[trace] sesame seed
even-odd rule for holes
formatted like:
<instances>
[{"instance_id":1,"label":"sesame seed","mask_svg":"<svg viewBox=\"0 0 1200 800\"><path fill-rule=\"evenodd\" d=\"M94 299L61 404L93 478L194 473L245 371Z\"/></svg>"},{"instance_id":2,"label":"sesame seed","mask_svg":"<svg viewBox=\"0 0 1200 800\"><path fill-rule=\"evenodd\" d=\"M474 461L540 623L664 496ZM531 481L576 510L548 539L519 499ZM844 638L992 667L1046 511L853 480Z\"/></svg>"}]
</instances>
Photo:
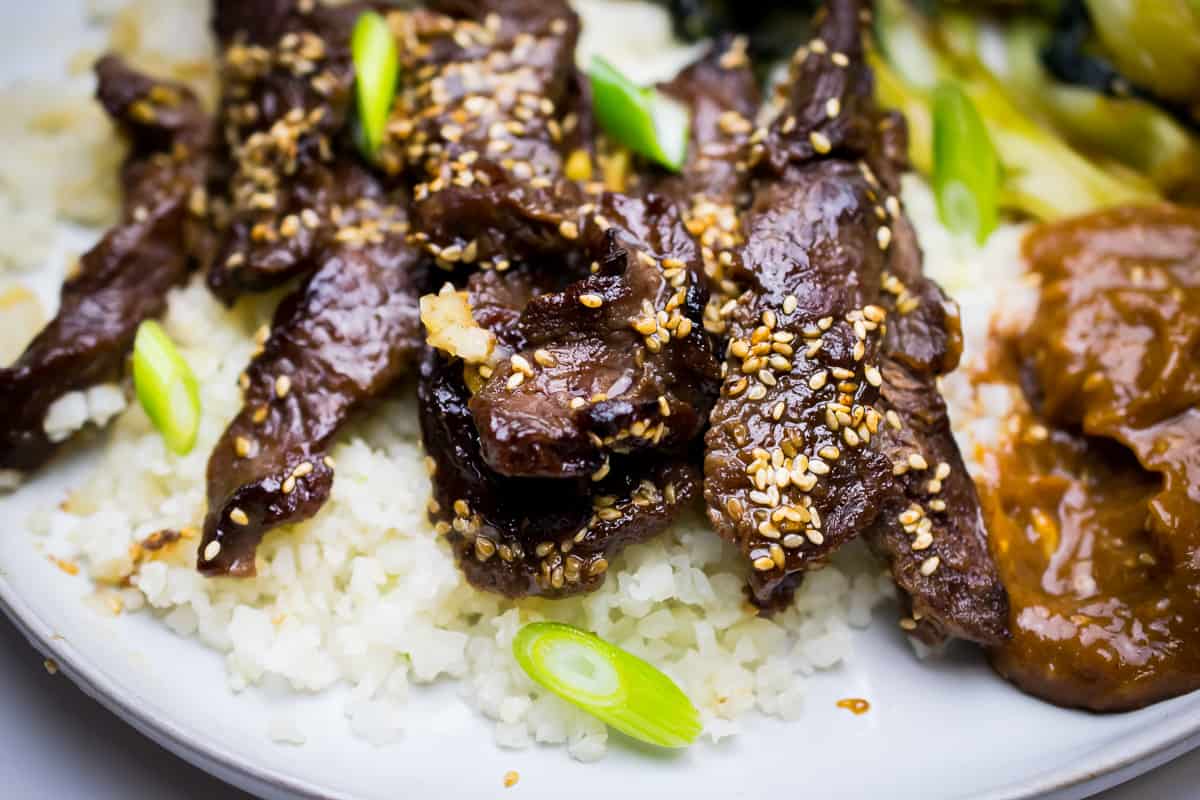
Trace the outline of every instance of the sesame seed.
<instances>
[{"instance_id":1,"label":"sesame seed","mask_svg":"<svg viewBox=\"0 0 1200 800\"><path fill-rule=\"evenodd\" d=\"M521 386L525 379L525 374L521 372L513 372L506 381L506 387L511 391Z\"/></svg>"},{"instance_id":2,"label":"sesame seed","mask_svg":"<svg viewBox=\"0 0 1200 800\"><path fill-rule=\"evenodd\" d=\"M293 476L288 476L284 481L281 487L281 491L286 495L290 495L296 486L296 478ZM431 499L431 503L436 502Z\"/></svg>"},{"instance_id":3,"label":"sesame seed","mask_svg":"<svg viewBox=\"0 0 1200 800\"><path fill-rule=\"evenodd\" d=\"M534 360L540 365L544 367L552 367L557 365L557 359L548 351L544 349L537 349L534 353Z\"/></svg>"},{"instance_id":4,"label":"sesame seed","mask_svg":"<svg viewBox=\"0 0 1200 800\"><path fill-rule=\"evenodd\" d=\"M877 242L880 249L886 251L891 243L892 235L892 230L884 225L877 230Z\"/></svg>"},{"instance_id":5,"label":"sesame seed","mask_svg":"<svg viewBox=\"0 0 1200 800\"><path fill-rule=\"evenodd\" d=\"M204 551L204 559L207 561L211 561L218 557L221 550L221 542L214 540L207 544Z\"/></svg>"},{"instance_id":6,"label":"sesame seed","mask_svg":"<svg viewBox=\"0 0 1200 800\"><path fill-rule=\"evenodd\" d=\"M312 463L308 461L304 461L295 467L292 473L293 476L299 478L303 477L309 474L313 471L314 467Z\"/></svg>"},{"instance_id":7,"label":"sesame seed","mask_svg":"<svg viewBox=\"0 0 1200 800\"><path fill-rule=\"evenodd\" d=\"M826 385L828 374L824 369L811 376L808 383L809 388L814 391L818 391Z\"/></svg>"},{"instance_id":8,"label":"sesame seed","mask_svg":"<svg viewBox=\"0 0 1200 800\"><path fill-rule=\"evenodd\" d=\"M528 360L519 354L515 354L510 357L510 364L514 370L525 374L528 376L533 376L533 370Z\"/></svg>"},{"instance_id":9,"label":"sesame seed","mask_svg":"<svg viewBox=\"0 0 1200 800\"><path fill-rule=\"evenodd\" d=\"M249 440L244 437L236 436L234 442L236 454L240 457L244 457L248 456L251 450L251 444Z\"/></svg>"},{"instance_id":10,"label":"sesame seed","mask_svg":"<svg viewBox=\"0 0 1200 800\"><path fill-rule=\"evenodd\" d=\"M910 617L905 617L900 619L898 624L903 630L912 631L917 628L917 622Z\"/></svg>"},{"instance_id":11,"label":"sesame seed","mask_svg":"<svg viewBox=\"0 0 1200 800\"><path fill-rule=\"evenodd\" d=\"M912 468L918 470L924 470L928 468L928 464L925 458L920 453L911 453L908 457L908 465Z\"/></svg>"},{"instance_id":12,"label":"sesame seed","mask_svg":"<svg viewBox=\"0 0 1200 800\"><path fill-rule=\"evenodd\" d=\"M245 526L249 524L249 518L245 511L235 506L229 513L229 519L236 524L240 526Z\"/></svg>"},{"instance_id":13,"label":"sesame seed","mask_svg":"<svg viewBox=\"0 0 1200 800\"><path fill-rule=\"evenodd\" d=\"M815 38L809 43L809 48L813 53L822 54L826 53L828 50L827 46L823 39L819 38Z\"/></svg>"},{"instance_id":14,"label":"sesame seed","mask_svg":"<svg viewBox=\"0 0 1200 800\"><path fill-rule=\"evenodd\" d=\"M586 307L594 309L599 308L603 305L603 301L602 297L596 294L588 293L579 296L579 302Z\"/></svg>"},{"instance_id":15,"label":"sesame seed","mask_svg":"<svg viewBox=\"0 0 1200 800\"><path fill-rule=\"evenodd\" d=\"M281 399L287 396L290 390L291 386L290 378L286 375L280 375L275 379L274 389L276 396Z\"/></svg>"},{"instance_id":16,"label":"sesame seed","mask_svg":"<svg viewBox=\"0 0 1200 800\"><path fill-rule=\"evenodd\" d=\"M825 104L825 109L827 117L831 119L834 119L839 116L841 109L840 99L836 97L830 97Z\"/></svg>"},{"instance_id":17,"label":"sesame seed","mask_svg":"<svg viewBox=\"0 0 1200 800\"><path fill-rule=\"evenodd\" d=\"M867 365L864 369L864 373L867 380L872 386L879 387L882 383L882 377L880 371L874 365Z\"/></svg>"},{"instance_id":18,"label":"sesame seed","mask_svg":"<svg viewBox=\"0 0 1200 800\"><path fill-rule=\"evenodd\" d=\"M837 66L844 68L848 66L850 62L848 57L846 54L839 52L834 52L831 56L831 61Z\"/></svg>"},{"instance_id":19,"label":"sesame seed","mask_svg":"<svg viewBox=\"0 0 1200 800\"><path fill-rule=\"evenodd\" d=\"M562 236L569 240L573 240L579 237L579 231L578 227L575 223L568 220L563 220L559 226L559 231Z\"/></svg>"},{"instance_id":20,"label":"sesame seed","mask_svg":"<svg viewBox=\"0 0 1200 800\"><path fill-rule=\"evenodd\" d=\"M935 472L935 478L939 480L943 480L949 476L951 472L951 466L946 462L940 462L937 466Z\"/></svg>"},{"instance_id":21,"label":"sesame seed","mask_svg":"<svg viewBox=\"0 0 1200 800\"><path fill-rule=\"evenodd\" d=\"M798 300L795 296L790 294L786 296L782 305L782 309L785 314L790 314L794 312L798 305Z\"/></svg>"},{"instance_id":22,"label":"sesame seed","mask_svg":"<svg viewBox=\"0 0 1200 800\"><path fill-rule=\"evenodd\" d=\"M940 558L936 555L930 557L923 561L920 567L920 571L922 575L927 577L933 574L938 568L940 564Z\"/></svg>"},{"instance_id":23,"label":"sesame seed","mask_svg":"<svg viewBox=\"0 0 1200 800\"><path fill-rule=\"evenodd\" d=\"M775 567L775 560L768 556L763 556L753 560L753 567L758 571L769 571Z\"/></svg>"},{"instance_id":24,"label":"sesame seed","mask_svg":"<svg viewBox=\"0 0 1200 800\"><path fill-rule=\"evenodd\" d=\"M885 418L889 425L891 427L895 430L902 430L902 425L901 420L897 412L892 409L888 409L885 414Z\"/></svg>"},{"instance_id":25,"label":"sesame seed","mask_svg":"<svg viewBox=\"0 0 1200 800\"><path fill-rule=\"evenodd\" d=\"M826 154L831 151L832 145L828 137L818 131L814 131L809 135L810 142L815 152L819 154Z\"/></svg>"}]
</instances>

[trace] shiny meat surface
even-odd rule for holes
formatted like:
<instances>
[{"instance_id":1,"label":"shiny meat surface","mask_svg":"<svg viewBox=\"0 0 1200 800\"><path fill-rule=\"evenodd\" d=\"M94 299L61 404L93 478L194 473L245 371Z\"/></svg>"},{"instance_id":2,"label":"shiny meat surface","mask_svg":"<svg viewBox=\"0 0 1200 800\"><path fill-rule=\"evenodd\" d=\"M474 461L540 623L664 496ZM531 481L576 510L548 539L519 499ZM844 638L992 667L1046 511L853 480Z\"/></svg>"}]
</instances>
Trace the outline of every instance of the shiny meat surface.
<instances>
[{"instance_id":1,"label":"shiny meat surface","mask_svg":"<svg viewBox=\"0 0 1200 800\"><path fill-rule=\"evenodd\" d=\"M513 478L496 473L484 460L469 403L473 369L430 349L423 361L418 391L423 440L430 459L435 499L429 511L439 533L448 536L461 567L473 586L511 596L533 595L559 597L593 590L602 582L610 560L626 545L653 537L699 494L699 473L687 460L654 454L614 459L606 473L597 477ZM526 269L503 274L490 271L475 274L467 287L476 319L495 333L503 349L519 348L525 340L518 311L543 291L544 276Z\"/></svg>"},{"instance_id":2,"label":"shiny meat surface","mask_svg":"<svg viewBox=\"0 0 1200 800\"><path fill-rule=\"evenodd\" d=\"M184 280L192 264L190 253L200 247L194 192L203 188L211 126L191 92L181 85L155 80L134 71L112 55L97 62L98 99L131 142L132 150L122 169L123 219L86 253L62 287L60 311L11 367L0 370L0 469L31 470L45 462L58 446L48 438L43 426L47 410L62 394L121 377L139 322L163 313L168 289Z\"/></svg>"},{"instance_id":3,"label":"shiny meat surface","mask_svg":"<svg viewBox=\"0 0 1200 800\"><path fill-rule=\"evenodd\" d=\"M314 257L321 264L300 289L280 303L271 332L243 378L244 406L216 445L208 465L208 510L198 566L206 574L254 575L254 550L269 528L311 517L325 503L331 489L335 467L326 454L332 439L352 413L387 390L413 361L422 341L417 299L422 279L421 254L403 240L408 227L401 208L362 201L342 218L348 229L370 231L370 235L331 236Z\"/></svg>"},{"instance_id":4,"label":"shiny meat surface","mask_svg":"<svg viewBox=\"0 0 1200 800\"><path fill-rule=\"evenodd\" d=\"M725 379L706 439L705 492L710 519L720 535L738 544L754 568L749 587L754 601L768 608L786 602L798 577L853 537L866 533L888 560L900 588L912 598L913 615L902 620L903 627L932 642L947 633L988 642L1004 637L1004 595L987 553L978 503L948 428L935 377L954 366L957 319L941 292L921 275L919 252L895 195L895 166L883 155L896 149L886 128L895 123L873 108L873 79L863 60L859 3L832 2L813 40L794 55L784 108L751 154L758 175L753 202L743 221L745 242L734 258L730 276L747 290L721 311L729 333ZM945 486L908 473L932 458L933 469ZM908 526L908 507L916 505L930 521ZM938 543L938 559L927 552L929 535Z\"/></svg>"},{"instance_id":5,"label":"shiny meat surface","mask_svg":"<svg viewBox=\"0 0 1200 800\"><path fill-rule=\"evenodd\" d=\"M430 251L447 267L478 262L504 269L515 249L506 232L520 234L524 217L543 205L551 214L559 205L550 187L562 179L563 157L579 125L577 76L574 65L574 50L579 28L578 19L564 1L530 2L521 0L440 3L453 17L421 10L391 17L401 28L404 85L398 97L381 161L392 170L403 169L414 183L414 226Z\"/></svg>"},{"instance_id":6,"label":"shiny meat surface","mask_svg":"<svg viewBox=\"0 0 1200 800\"><path fill-rule=\"evenodd\" d=\"M221 67L222 91L220 120L230 168L228 195L220 202L222 242L208 275L209 286L224 301L231 302L242 292L265 290L318 267L314 257L324 237L341 226L338 218L343 208L374 188L354 154L348 123L353 103L353 69L349 47L350 33L362 3L329 9L312 3L256 0L247 3L217 2L213 24L223 44Z\"/></svg>"},{"instance_id":7,"label":"shiny meat surface","mask_svg":"<svg viewBox=\"0 0 1200 800\"><path fill-rule=\"evenodd\" d=\"M691 111L691 137L687 159L680 174L651 182L654 190L673 198L682 207L686 226L698 242L711 295L704 313L704 328L712 334L723 335L727 328L719 310L740 293L739 287L727 274L735 248L743 243L740 216L750 201L748 144L754 130L753 120L760 104L759 89L745 52L746 44L744 37L726 36L716 41L700 59L686 68L670 82L658 87Z\"/></svg>"},{"instance_id":8,"label":"shiny meat surface","mask_svg":"<svg viewBox=\"0 0 1200 800\"><path fill-rule=\"evenodd\" d=\"M1039 228L1025 241L1026 257L1043 281L1036 319L1010 350L1007 372L1022 379L1030 402L1009 425L1010 438L992 460L986 482L993 549L1012 598L1012 642L992 653L996 669L1023 689L1058 704L1108 712L1135 708L1200 687L1200 412L1200 211L1163 206L1111 210Z\"/></svg>"},{"instance_id":9,"label":"shiny meat surface","mask_svg":"<svg viewBox=\"0 0 1200 800\"><path fill-rule=\"evenodd\" d=\"M487 462L500 473L521 476L582 477L604 469L610 455L651 449L680 453L702 430L716 385L717 366L701 322L706 295L698 249L674 203L659 194L638 198L606 193L568 239L577 239L582 252L595 258L595 273L557 293L541 296L524 309L520 323L529 345L495 367L490 379L471 401Z\"/></svg>"}]
</instances>

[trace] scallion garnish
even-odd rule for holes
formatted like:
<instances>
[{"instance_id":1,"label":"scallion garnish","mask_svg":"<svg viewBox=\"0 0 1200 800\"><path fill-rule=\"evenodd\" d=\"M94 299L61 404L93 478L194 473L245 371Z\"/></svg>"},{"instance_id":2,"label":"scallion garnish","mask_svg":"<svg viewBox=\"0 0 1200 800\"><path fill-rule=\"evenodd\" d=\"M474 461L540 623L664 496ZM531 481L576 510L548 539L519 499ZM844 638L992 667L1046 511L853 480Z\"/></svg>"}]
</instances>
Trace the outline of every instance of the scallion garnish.
<instances>
[{"instance_id":1,"label":"scallion garnish","mask_svg":"<svg viewBox=\"0 0 1200 800\"><path fill-rule=\"evenodd\" d=\"M997 154L982 118L969 97L953 82L944 82L936 88L933 98L933 181L940 219L953 232L971 235L982 244L997 226L1000 170Z\"/></svg>"},{"instance_id":2,"label":"scallion garnish","mask_svg":"<svg viewBox=\"0 0 1200 800\"><path fill-rule=\"evenodd\" d=\"M513 652L518 662L533 680L564 699L635 739L663 747L685 747L697 738L702 728L697 711L689 699L669 677L651 665L589 633L561 623L538 622L525 625L513 640Z\"/></svg>"},{"instance_id":3,"label":"scallion garnish","mask_svg":"<svg viewBox=\"0 0 1200 800\"><path fill-rule=\"evenodd\" d=\"M398 74L398 51L387 21L378 13L369 11L359 14L352 33L351 46L355 72L358 118L361 135L359 143L367 159L373 159L383 141L394 97Z\"/></svg>"},{"instance_id":4,"label":"scallion garnish","mask_svg":"<svg viewBox=\"0 0 1200 800\"><path fill-rule=\"evenodd\" d=\"M192 371L161 327L155 321L147 320L140 324L135 337L133 353L133 377L136 394L140 403L152 422L162 435L169 449L180 455L188 453L194 445L200 421L200 401L197 381Z\"/></svg>"},{"instance_id":5,"label":"scallion garnish","mask_svg":"<svg viewBox=\"0 0 1200 800\"><path fill-rule=\"evenodd\" d=\"M673 171L680 170L686 156L689 132L689 113L685 107L651 88L644 89L636 85L603 58L594 56L589 71L595 116L605 131L619 143Z\"/></svg>"}]
</instances>

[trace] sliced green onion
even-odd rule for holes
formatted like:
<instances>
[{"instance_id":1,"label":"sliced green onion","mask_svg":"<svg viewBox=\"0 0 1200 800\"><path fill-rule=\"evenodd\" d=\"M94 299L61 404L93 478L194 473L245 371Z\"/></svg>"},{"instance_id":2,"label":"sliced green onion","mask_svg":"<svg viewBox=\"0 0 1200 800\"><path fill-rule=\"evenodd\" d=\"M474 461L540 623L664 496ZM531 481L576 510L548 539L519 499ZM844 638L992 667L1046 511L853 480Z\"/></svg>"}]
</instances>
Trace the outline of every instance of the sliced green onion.
<instances>
[{"instance_id":1,"label":"sliced green onion","mask_svg":"<svg viewBox=\"0 0 1200 800\"><path fill-rule=\"evenodd\" d=\"M194 374L161 327L150 319L140 324L135 337L133 353L133 376L136 396L152 422L162 435L169 449L181 456L189 452L195 444L200 418L200 405L198 385Z\"/></svg>"},{"instance_id":2,"label":"sliced green onion","mask_svg":"<svg viewBox=\"0 0 1200 800\"><path fill-rule=\"evenodd\" d=\"M940 217L944 225L956 233L970 234L980 243L984 242L997 225L1000 172L998 157L983 120L971 100L954 82L944 82L938 86L933 95L933 182Z\"/></svg>"},{"instance_id":3,"label":"sliced green onion","mask_svg":"<svg viewBox=\"0 0 1200 800\"><path fill-rule=\"evenodd\" d=\"M357 109L361 136L359 144L368 159L373 159L383 141L394 97L398 75L398 51L387 21L379 13L368 11L358 16L352 35L351 46L356 78Z\"/></svg>"},{"instance_id":4,"label":"sliced green onion","mask_svg":"<svg viewBox=\"0 0 1200 800\"><path fill-rule=\"evenodd\" d=\"M678 171L683 165L687 152L689 132L689 112L684 106L651 88L645 89L639 87L602 57L594 56L589 69L594 112L599 123L617 142L673 171Z\"/></svg>"},{"instance_id":5,"label":"sliced green onion","mask_svg":"<svg viewBox=\"0 0 1200 800\"><path fill-rule=\"evenodd\" d=\"M697 711L689 699L671 679L653 666L591 634L568 625L550 622L526 624L513 640L513 652L518 662L534 681L616 729L638 740L663 747L684 747L696 740L702 728Z\"/></svg>"}]
</instances>

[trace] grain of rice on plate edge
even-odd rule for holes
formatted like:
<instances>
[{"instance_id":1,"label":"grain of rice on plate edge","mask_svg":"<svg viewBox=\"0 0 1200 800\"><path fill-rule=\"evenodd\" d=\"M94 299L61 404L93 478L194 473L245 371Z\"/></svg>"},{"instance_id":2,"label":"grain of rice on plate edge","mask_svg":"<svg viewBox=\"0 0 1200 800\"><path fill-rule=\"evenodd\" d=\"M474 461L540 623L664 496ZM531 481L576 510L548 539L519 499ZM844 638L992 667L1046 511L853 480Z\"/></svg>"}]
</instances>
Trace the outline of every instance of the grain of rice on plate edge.
<instances>
[{"instance_id":1,"label":"grain of rice on plate edge","mask_svg":"<svg viewBox=\"0 0 1200 800\"><path fill-rule=\"evenodd\" d=\"M457 679L466 702L494 722L495 741L506 748L565 743L572 757L589 762L605 755L606 726L532 683L511 657L511 640L523 623L548 617L585 628L662 668L681 685L701 711L706 736L714 741L735 734L748 711L792 719L802 715L807 677L853 658L853 629L868 626L873 608L892 595L891 581L864 551L852 548L804 580L792 607L766 621L744 602L745 565L696 513L650 543L631 548L614 562L600 591L563 601L510 601L470 589L426 519L429 490L412 392L408 389L343 434L333 452L339 471L330 502L313 520L271 533L260 547L258 577L246 580L203 578L194 569L208 452L240 404L237 378L256 346L255 331L268 322L277 296L251 298L225 310L197 280L173 293L164 325L201 381L203 416L196 448L183 458L169 453L140 408L113 386L63 399L52 422L66 431L116 415L107 447L92 474L61 507L33 514L26 525L60 564L96 583L95 604L101 613L148 612L177 634L224 653L230 686L238 692L273 676L300 693L349 686L345 711L354 734L384 745L402 735L409 685ZM115 170L122 149L108 127L98 126L86 85L52 104L27 102L39 92L27 85L0 89L14 158L0 164L0 360L13 357L53 308L25 288L31 270L51 260L56 227L61 222L101 223L117 209ZM920 179L908 178L903 196L926 253L926 270L961 302L969 361L983 349L990 326L1018 327L1035 294L1023 278L1019 252L1020 226L1004 226L981 249L948 235L938 224L932 196ZM193 54L210 52L203 2L139 0L119 10L94 0L90 7L120 52L203 86L211 85L212 69ZM642 81L669 74L695 51L674 41L665 12L648 5L576 0L586 24L580 59L600 48ZM943 385L967 460L995 440L1007 389L971 386L962 368ZM41 187L19 168L50 146L69 164ZM184 64L136 49L149 30L170 30L173 48L190 55ZM304 743L306 734L286 715L268 721L267 732L279 743ZM55 286L68 258L42 268ZM636 40L604 34L616 26L639 32Z\"/></svg>"}]
</instances>

